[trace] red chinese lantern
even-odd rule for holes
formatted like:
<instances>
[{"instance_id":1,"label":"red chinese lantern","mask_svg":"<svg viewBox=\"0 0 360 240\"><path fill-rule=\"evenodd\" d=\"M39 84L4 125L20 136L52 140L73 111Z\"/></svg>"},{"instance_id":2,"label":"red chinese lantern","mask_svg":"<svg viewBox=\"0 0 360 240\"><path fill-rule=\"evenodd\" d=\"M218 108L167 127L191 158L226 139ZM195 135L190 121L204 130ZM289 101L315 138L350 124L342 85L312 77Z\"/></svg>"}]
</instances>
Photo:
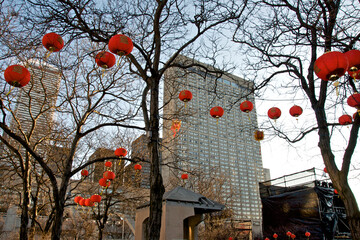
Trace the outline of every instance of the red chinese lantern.
<instances>
[{"instance_id":1,"label":"red chinese lantern","mask_svg":"<svg viewBox=\"0 0 360 240\"><path fill-rule=\"evenodd\" d=\"M307 238L311 236L311 233L307 231L306 230L305 235Z\"/></svg>"},{"instance_id":2,"label":"red chinese lantern","mask_svg":"<svg viewBox=\"0 0 360 240\"><path fill-rule=\"evenodd\" d=\"M348 71L349 75L353 77L352 74L360 70L360 51L358 50L350 50L344 53L348 60L349 65L348 66Z\"/></svg>"},{"instance_id":3,"label":"red chinese lantern","mask_svg":"<svg viewBox=\"0 0 360 240\"><path fill-rule=\"evenodd\" d=\"M352 117L349 115L342 115L338 120L341 125L347 125L352 123Z\"/></svg>"},{"instance_id":4,"label":"red chinese lantern","mask_svg":"<svg viewBox=\"0 0 360 240\"><path fill-rule=\"evenodd\" d=\"M270 240L267 236L264 240Z\"/></svg>"},{"instance_id":5,"label":"red chinese lantern","mask_svg":"<svg viewBox=\"0 0 360 240\"><path fill-rule=\"evenodd\" d=\"M26 86L29 82L31 78L30 72L24 67L19 65L11 65L5 70L4 75L6 82L15 87L22 87Z\"/></svg>"},{"instance_id":6,"label":"red chinese lantern","mask_svg":"<svg viewBox=\"0 0 360 240\"><path fill-rule=\"evenodd\" d=\"M100 203L101 199L102 199L100 195L96 194L95 194L91 196L90 199L92 202L97 203L95 202Z\"/></svg>"},{"instance_id":7,"label":"red chinese lantern","mask_svg":"<svg viewBox=\"0 0 360 240\"><path fill-rule=\"evenodd\" d=\"M181 120L172 120L171 130L173 131L173 137L175 137L177 132L180 130L181 126Z\"/></svg>"},{"instance_id":8,"label":"red chinese lantern","mask_svg":"<svg viewBox=\"0 0 360 240\"><path fill-rule=\"evenodd\" d=\"M110 51L115 54L121 56L130 54L133 49L133 44L132 40L128 37L122 34L119 34L112 37L110 38L108 46Z\"/></svg>"},{"instance_id":9,"label":"red chinese lantern","mask_svg":"<svg viewBox=\"0 0 360 240\"><path fill-rule=\"evenodd\" d=\"M255 131L254 136L254 137L256 141L260 141L264 139L264 132L262 131L257 131L259 130Z\"/></svg>"},{"instance_id":10,"label":"red chinese lantern","mask_svg":"<svg viewBox=\"0 0 360 240\"><path fill-rule=\"evenodd\" d=\"M338 193L337 189L334 189L334 194L338 194Z\"/></svg>"},{"instance_id":11,"label":"red chinese lantern","mask_svg":"<svg viewBox=\"0 0 360 240\"><path fill-rule=\"evenodd\" d=\"M274 233L273 236L273 238L277 239L278 238L278 234Z\"/></svg>"},{"instance_id":12,"label":"red chinese lantern","mask_svg":"<svg viewBox=\"0 0 360 240\"><path fill-rule=\"evenodd\" d=\"M360 110L360 94L358 93L354 93L353 95L349 96L347 100L347 104L352 107L354 107L359 110Z\"/></svg>"},{"instance_id":13,"label":"red chinese lantern","mask_svg":"<svg viewBox=\"0 0 360 240\"><path fill-rule=\"evenodd\" d=\"M295 105L291 107L289 111L289 112L291 116L296 117L300 116L302 114L303 110L300 106Z\"/></svg>"},{"instance_id":14,"label":"red chinese lantern","mask_svg":"<svg viewBox=\"0 0 360 240\"><path fill-rule=\"evenodd\" d=\"M104 178L108 180L110 180L110 181L115 179L115 173L111 171L105 171L103 174L103 178Z\"/></svg>"},{"instance_id":15,"label":"red chinese lantern","mask_svg":"<svg viewBox=\"0 0 360 240\"><path fill-rule=\"evenodd\" d=\"M89 174L88 170L83 169L81 172L81 175L85 177L89 175Z\"/></svg>"},{"instance_id":16,"label":"red chinese lantern","mask_svg":"<svg viewBox=\"0 0 360 240\"><path fill-rule=\"evenodd\" d=\"M85 206L93 207L94 205L94 203L89 199L85 199Z\"/></svg>"},{"instance_id":17,"label":"red chinese lantern","mask_svg":"<svg viewBox=\"0 0 360 240\"><path fill-rule=\"evenodd\" d=\"M219 106L215 106L217 107L213 107L210 111L210 115L215 118L219 118L223 116L224 112L223 108Z\"/></svg>"},{"instance_id":18,"label":"red chinese lantern","mask_svg":"<svg viewBox=\"0 0 360 240\"><path fill-rule=\"evenodd\" d=\"M191 92L188 90L182 90L179 94L179 99L184 102L185 102L185 103L190 101L192 98L193 97Z\"/></svg>"},{"instance_id":19,"label":"red chinese lantern","mask_svg":"<svg viewBox=\"0 0 360 240\"><path fill-rule=\"evenodd\" d=\"M268 114L269 118L273 119L274 120L278 119L281 115L281 111L280 109L276 107L273 107L268 110Z\"/></svg>"},{"instance_id":20,"label":"red chinese lantern","mask_svg":"<svg viewBox=\"0 0 360 240\"><path fill-rule=\"evenodd\" d=\"M111 53L106 51L101 51L95 56L95 60L98 66L106 69L109 68L110 68L115 65L116 61L116 60L115 56Z\"/></svg>"},{"instance_id":21,"label":"red chinese lantern","mask_svg":"<svg viewBox=\"0 0 360 240\"><path fill-rule=\"evenodd\" d=\"M81 196L77 196L74 198L74 202L78 204L79 204L80 200L83 199Z\"/></svg>"},{"instance_id":22,"label":"red chinese lantern","mask_svg":"<svg viewBox=\"0 0 360 240\"><path fill-rule=\"evenodd\" d=\"M126 156L127 152L128 151L124 148L119 148L115 150L115 155L119 157L122 157Z\"/></svg>"},{"instance_id":23,"label":"red chinese lantern","mask_svg":"<svg viewBox=\"0 0 360 240\"><path fill-rule=\"evenodd\" d=\"M290 238L291 237L293 240L294 238L295 240L296 236L295 234L291 234Z\"/></svg>"},{"instance_id":24,"label":"red chinese lantern","mask_svg":"<svg viewBox=\"0 0 360 240\"><path fill-rule=\"evenodd\" d=\"M142 168L143 167L139 164L135 164L134 167L135 170L141 170Z\"/></svg>"},{"instance_id":25,"label":"red chinese lantern","mask_svg":"<svg viewBox=\"0 0 360 240\"><path fill-rule=\"evenodd\" d=\"M289 238L292 234L289 230L286 234Z\"/></svg>"},{"instance_id":26,"label":"red chinese lantern","mask_svg":"<svg viewBox=\"0 0 360 240\"><path fill-rule=\"evenodd\" d=\"M64 42L61 36L53 32L47 34L45 34L42 39L42 43L45 48L49 51L52 52L56 52L60 51L63 47L64 46Z\"/></svg>"},{"instance_id":27,"label":"red chinese lantern","mask_svg":"<svg viewBox=\"0 0 360 240\"><path fill-rule=\"evenodd\" d=\"M240 110L244 112L249 113L251 110L252 112L253 107L253 103L247 100L243 102L240 104Z\"/></svg>"},{"instance_id":28,"label":"red chinese lantern","mask_svg":"<svg viewBox=\"0 0 360 240\"><path fill-rule=\"evenodd\" d=\"M228 240L233 240L233 238L231 237L229 237Z\"/></svg>"},{"instance_id":29,"label":"red chinese lantern","mask_svg":"<svg viewBox=\"0 0 360 240\"><path fill-rule=\"evenodd\" d=\"M328 173L326 166L323 170L325 172L323 173Z\"/></svg>"},{"instance_id":30,"label":"red chinese lantern","mask_svg":"<svg viewBox=\"0 0 360 240\"><path fill-rule=\"evenodd\" d=\"M321 79L325 81L331 80L332 81L336 80L340 77L344 75L348 68L348 60L345 54L342 53L337 51L333 51L331 52L327 52L325 53L316 60L314 64L314 71L317 76Z\"/></svg>"},{"instance_id":31,"label":"red chinese lantern","mask_svg":"<svg viewBox=\"0 0 360 240\"><path fill-rule=\"evenodd\" d=\"M105 163L105 167L111 168L112 164L112 162L108 161L106 162Z\"/></svg>"},{"instance_id":32,"label":"red chinese lantern","mask_svg":"<svg viewBox=\"0 0 360 240\"><path fill-rule=\"evenodd\" d=\"M181 175L181 179L185 180L188 179L188 174L185 174L185 173Z\"/></svg>"},{"instance_id":33,"label":"red chinese lantern","mask_svg":"<svg viewBox=\"0 0 360 240\"><path fill-rule=\"evenodd\" d=\"M79 200L79 205L84 206L85 206L85 199L83 198Z\"/></svg>"},{"instance_id":34,"label":"red chinese lantern","mask_svg":"<svg viewBox=\"0 0 360 240\"><path fill-rule=\"evenodd\" d=\"M111 182L104 178L101 178L99 181L99 185L103 187L109 187L111 183Z\"/></svg>"}]
</instances>

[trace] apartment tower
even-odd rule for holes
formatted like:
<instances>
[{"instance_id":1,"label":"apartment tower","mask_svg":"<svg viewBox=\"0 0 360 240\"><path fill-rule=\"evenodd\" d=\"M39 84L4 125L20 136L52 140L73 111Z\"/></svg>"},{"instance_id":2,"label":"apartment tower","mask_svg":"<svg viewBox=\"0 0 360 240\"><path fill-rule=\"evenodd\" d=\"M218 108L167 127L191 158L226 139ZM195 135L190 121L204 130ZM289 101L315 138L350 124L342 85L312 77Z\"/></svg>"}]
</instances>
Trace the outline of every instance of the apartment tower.
<instances>
[{"instance_id":1,"label":"apartment tower","mask_svg":"<svg viewBox=\"0 0 360 240\"><path fill-rule=\"evenodd\" d=\"M220 198L222 203L234 211L234 219L240 222L250 222L254 231L261 232L261 204L258 183L264 180L264 174L261 155L260 143L254 139L254 133L257 129L257 118L255 104L253 110L249 113L241 112L239 108L241 102L247 99L254 103L254 96L251 92L253 83L228 73L224 73L210 66L181 56L178 61L179 65L190 66L185 69L177 67L169 69L166 73L164 81L164 111L163 144L164 148L163 155L163 173L165 185L182 184L195 190L206 196L211 187L213 194ZM219 105L226 111L221 118L216 119L210 116L209 112L211 108ZM178 98L180 90L191 90L193 96L192 100L186 103L182 102ZM181 120L181 127L178 133L171 130L173 120ZM189 179L184 181L180 177L182 173L189 173ZM213 196L207 196L215 200Z\"/></svg>"}]
</instances>

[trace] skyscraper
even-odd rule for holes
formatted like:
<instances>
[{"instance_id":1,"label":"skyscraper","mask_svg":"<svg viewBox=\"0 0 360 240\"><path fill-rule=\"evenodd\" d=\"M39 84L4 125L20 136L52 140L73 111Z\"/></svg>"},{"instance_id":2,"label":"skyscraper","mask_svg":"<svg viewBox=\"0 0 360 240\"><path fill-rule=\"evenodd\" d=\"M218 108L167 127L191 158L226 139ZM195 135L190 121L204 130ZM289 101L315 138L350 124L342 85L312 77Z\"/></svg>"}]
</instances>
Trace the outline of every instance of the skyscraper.
<instances>
[{"instance_id":1,"label":"skyscraper","mask_svg":"<svg viewBox=\"0 0 360 240\"><path fill-rule=\"evenodd\" d=\"M261 203L259 193L258 182L264 180L261 154L259 142L254 139L254 132L257 128L256 107L249 113L241 112L239 108L240 102L238 100L239 96L246 96L247 100L254 102L254 96L251 92L253 83L227 73L221 74L220 71L202 63L181 56L179 65L187 65L191 63L192 67L186 69L178 68L171 68L166 73L164 83L164 112L163 143L164 147L163 158L163 174L165 181L165 185L180 177L182 171L196 174L189 174L189 183L191 178L197 176L198 181L190 183L196 186L199 182L214 178L217 183L209 186L215 188L214 193L220 195L225 205L233 210L235 219L242 221L251 221L254 228L261 229ZM220 106L226 111L220 119L215 119L210 116L209 111L213 106ZM186 89L192 91L193 99L185 104L178 99L179 92ZM174 118L182 121L180 131L174 135L170 128Z\"/></svg>"}]
</instances>

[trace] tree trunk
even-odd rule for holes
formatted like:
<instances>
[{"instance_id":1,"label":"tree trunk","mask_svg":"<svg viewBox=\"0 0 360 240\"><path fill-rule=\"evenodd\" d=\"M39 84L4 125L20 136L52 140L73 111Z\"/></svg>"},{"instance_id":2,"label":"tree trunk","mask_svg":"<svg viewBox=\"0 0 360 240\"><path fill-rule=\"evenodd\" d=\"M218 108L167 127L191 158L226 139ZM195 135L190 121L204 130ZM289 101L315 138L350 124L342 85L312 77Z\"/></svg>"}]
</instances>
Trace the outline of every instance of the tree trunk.
<instances>
[{"instance_id":1,"label":"tree trunk","mask_svg":"<svg viewBox=\"0 0 360 240\"><path fill-rule=\"evenodd\" d=\"M27 240L28 238L28 230L29 216L30 196L31 187L30 184L30 162L28 158L29 157L27 157L25 165L25 169L23 175L23 196L22 211L21 216L20 235L20 239L23 240Z\"/></svg>"},{"instance_id":2,"label":"tree trunk","mask_svg":"<svg viewBox=\"0 0 360 240\"><path fill-rule=\"evenodd\" d=\"M51 239L54 240L60 240L60 235L61 237L63 219L64 207L64 199L57 204L55 203L57 206L56 205L55 217L52 230Z\"/></svg>"},{"instance_id":3,"label":"tree trunk","mask_svg":"<svg viewBox=\"0 0 360 240\"><path fill-rule=\"evenodd\" d=\"M98 234L98 240L102 240L103 238L103 233L104 225L102 224L100 224L98 228L99 233Z\"/></svg>"},{"instance_id":4,"label":"tree trunk","mask_svg":"<svg viewBox=\"0 0 360 240\"><path fill-rule=\"evenodd\" d=\"M149 236L148 234L150 240L156 240L160 238L161 221L162 211L162 200L165 190L160 170L159 147L159 85L159 79L152 79L151 93L150 104L150 140L149 145L151 166L150 177L150 201Z\"/></svg>"}]
</instances>

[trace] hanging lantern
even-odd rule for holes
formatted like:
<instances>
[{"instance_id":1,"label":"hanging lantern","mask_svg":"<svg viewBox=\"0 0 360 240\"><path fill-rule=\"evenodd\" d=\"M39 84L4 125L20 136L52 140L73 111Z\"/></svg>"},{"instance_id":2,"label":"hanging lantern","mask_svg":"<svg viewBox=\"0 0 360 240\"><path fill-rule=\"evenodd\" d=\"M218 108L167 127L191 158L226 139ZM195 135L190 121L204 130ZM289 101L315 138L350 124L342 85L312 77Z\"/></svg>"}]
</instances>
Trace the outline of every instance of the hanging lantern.
<instances>
[{"instance_id":1,"label":"hanging lantern","mask_svg":"<svg viewBox=\"0 0 360 240\"><path fill-rule=\"evenodd\" d=\"M115 65L116 61L116 60L115 56L111 53L106 51L101 51L95 56L95 60L98 66L103 68L106 69L110 68Z\"/></svg>"},{"instance_id":2,"label":"hanging lantern","mask_svg":"<svg viewBox=\"0 0 360 240\"><path fill-rule=\"evenodd\" d=\"M323 173L328 173L326 166L323 170L325 172Z\"/></svg>"},{"instance_id":3,"label":"hanging lantern","mask_svg":"<svg viewBox=\"0 0 360 240\"><path fill-rule=\"evenodd\" d=\"M181 179L185 180L188 179L188 174L185 174L185 173L181 175Z\"/></svg>"},{"instance_id":4,"label":"hanging lantern","mask_svg":"<svg viewBox=\"0 0 360 240\"><path fill-rule=\"evenodd\" d=\"M115 150L115 155L119 157L123 157L127 155L127 150L124 148L119 148Z\"/></svg>"},{"instance_id":5,"label":"hanging lantern","mask_svg":"<svg viewBox=\"0 0 360 240\"><path fill-rule=\"evenodd\" d=\"M289 111L290 115L294 117L298 117L302 114L303 110L300 106L295 105L291 107Z\"/></svg>"},{"instance_id":6,"label":"hanging lantern","mask_svg":"<svg viewBox=\"0 0 360 240\"><path fill-rule=\"evenodd\" d=\"M4 75L6 82L15 87L22 87L26 86L29 82L31 78L30 72L24 67L19 65L11 65L5 70Z\"/></svg>"},{"instance_id":7,"label":"hanging lantern","mask_svg":"<svg viewBox=\"0 0 360 240\"><path fill-rule=\"evenodd\" d=\"M173 137L175 137L176 133L179 132L179 131L181 127L181 120L179 120L175 119L177 120L172 120L171 130L173 131Z\"/></svg>"},{"instance_id":8,"label":"hanging lantern","mask_svg":"<svg viewBox=\"0 0 360 240\"><path fill-rule=\"evenodd\" d=\"M85 206L93 207L94 206L94 202L93 202L89 199L85 199Z\"/></svg>"},{"instance_id":9,"label":"hanging lantern","mask_svg":"<svg viewBox=\"0 0 360 240\"><path fill-rule=\"evenodd\" d=\"M352 123L352 117L349 115L342 115L338 120L341 125L347 125Z\"/></svg>"},{"instance_id":10,"label":"hanging lantern","mask_svg":"<svg viewBox=\"0 0 360 240\"><path fill-rule=\"evenodd\" d=\"M228 240L233 240L233 238L231 237L229 237Z\"/></svg>"},{"instance_id":11,"label":"hanging lantern","mask_svg":"<svg viewBox=\"0 0 360 240\"><path fill-rule=\"evenodd\" d=\"M354 107L359 110L360 110L360 94L355 92L354 94L349 97L348 96L347 103L348 105L352 107Z\"/></svg>"},{"instance_id":12,"label":"hanging lantern","mask_svg":"<svg viewBox=\"0 0 360 240\"><path fill-rule=\"evenodd\" d=\"M256 130L254 134L254 137L256 141L260 141L264 139L264 132L262 131Z\"/></svg>"},{"instance_id":13,"label":"hanging lantern","mask_svg":"<svg viewBox=\"0 0 360 240\"><path fill-rule=\"evenodd\" d=\"M334 194L338 194L338 193L337 189L334 189Z\"/></svg>"},{"instance_id":14,"label":"hanging lantern","mask_svg":"<svg viewBox=\"0 0 360 240\"><path fill-rule=\"evenodd\" d=\"M305 235L308 239L311 235L310 232L306 231L305 234Z\"/></svg>"},{"instance_id":15,"label":"hanging lantern","mask_svg":"<svg viewBox=\"0 0 360 240\"><path fill-rule=\"evenodd\" d=\"M95 194L91 196L90 199L92 202L96 203L100 203L101 199L102 199L100 195L96 194Z\"/></svg>"},{"instance_id":16,"label":"hanging lantern","mask_svg":"<svg viewBox=\"0 0 360 240\"><path fill-rule=\"evenodd\" d=\"M218 119L223 116L224 112L223 108L218 106L215 107L214 107L210 110L210 114L212 117L217 119L217 122L216 122L218 125Z\"/></svg>"},{"instance_id":17,"label":"hanging lantern","mask_svg":"<svg viewBox=\"0 0 360 240\"><path fill-rule=\"evenodd\" d=\"M348 60L349 65L348 66L348 72L351 76L351 73L358 72L356 71L360 70L360 51L358 50L350 50L344 53Z\"/></svg>"},{"instance_id":18,"label":"hanging lantern","mask_svg":"<svg viewBox=\"0 0 360 240\"><path fill-rule=\"evenodd\" d=\"M291 234L290 238L291 236L291 239L295 239L296 237L296 235L295 234Z\"/></svg>"},{"instance_id":19,"label":"hanging lantern","mask_svg":"<svg viewBox=\"0 0 360 240\"><path fill-rule=\"evenodd\" d=\"M267 236L264 240L270 240Z\"/></svg>"},{"instance_id":20,"label":"hanging lantern","mask_svg":"<svg viewBox=\"0 0 360 240\"><path fill-rule=\"evenodd\" d=\"M317 76L321 79L325 81L329 81L327 80L334 81L338 79L338 78L344 75L348 68L348 62L347 57L342 53L337 51L333 51L331 52L327 52L325 53L316 60L314 64L314 71Z\"/></svg>"},{"instance_id":21,"label":"hanging lantern","mask_svg":"<svg viewBox=\"0 0 360 240\"><path fill-rule=\"evenodd\" d=\"M292 234L289 230L286 234L289 238Z\"/></svg>"},{"instance_id":22,"label":"hanging lantern","mask_svg":"<svg viewBox=\"0 0 360 240\"><path fill-rule=\"evenodd\" d=\"M281 111L280 109L276 107L273 107L268 110L268 114L269 118L273 119L274 120L278 119L281 115Z\"/></svg>"},{"instance_id":23,"label":"hanging lantern","mask_svg":"<svg viewBox=\"0 0 360 240\"><path fill-rule=\"evenodd\" d=\"M49 51L52 52L56 52L60 51L63 47L64 46L64 42L61 36L53 32L47 34L45 34L42 39L42 43L45 48Z\"/></svg>"},{"instance_id":24,"label":"hanging lantern","mask_svg":"<svg viewBox=\"0 0 360 240\"><path fill-rule=\"evenodd\" d=\"M88 170L83 169L81 172L81 175L85 177L89 175L89 174Z\"/></svg>"},{"instance_id":25,"label":"hanging lantern","mask_svg":"<svg viewBox=\"0 0 360 240\"><path fill-rule=\"evenodd\" d=\"M111 168L112 164L112 162L108 161L106 162L105 163L105 167Z\"/></svg>"},{"instance_id":26,"label":"hanging lantern","mask_svg":"<svg viewBox=\"0 0 360 240\"><path fill-rule=\"evenodd\" d=\"M113 36L109 41L108 47L111 52L117 55L121 56L130 54L133 49L133 44L132 40L128 37L124 35L120 34Z\"/></svg>"},{"instance_id":27,"label":"hanging lantern","mask_svg":"<svg viewBox=\"0 0 360 240\"><path fill-rule=\"evenodd\" d=\"M79 200L79 205L84 206L85 206L85 199L83 198Z\"/></svg>"},{"instance_id":28,"label":"hanging lantern","mask_svg":"<svg viewBox=\"0 0 360 240\"><path fill-rule=\"evenodd\" d=\"M139 170L139 172L142 168L143 167L139 164L135 164L134 167L135 170Z\"/></svg>"},{"instance_id":29,"label":"hanging lantern","mask_svg":"<svg viewBox=\"0 0 360 240\"><path fill-rule=\"evenodd\" d=\"M80 200L83 199L81 196L77 196L74 198L74 202L78 204L79 204Z\"/></svg>"},{"instance_id":30,"label":"hanging lantern","mask_svg":"<svg viewBox=\"0 0 360 240\"><path fill-rule=\"evenodd\" d=\"M278 234L274 233L273 236L274 239L277 239L278 238Z\"/></svg>"},{"instance_id":31,"label":"hanging lantern","mask_svg":"<svg viewBox=\"0 0 360 240\"><path fill-rule=\"evenodd\" d=\"M190 101L192 98L193 97L191 92L188 90L182 90L179 94L179 99L184 102L185 102L185 103Z\"/></svg>"},{"instance_id":32,"label":"hanging lantern","mask_svg":"<svg viewBox=\"0 0 360 240\"><path fill-rule=\"evenodd\" d=\"M109 187L111 183L111 182L104 178L101 178L99 181L99 185L103 187Z\"/></svg>"},{"instance_id":33,"label":"hanging lantern","mask_svg":"<svg viewBox=\"0 0 360 240\"><path fill-rule=\"evenodd\" d=\"M243 102L240 105L240 110L244 112L249 113L251 110L252 112L253 107L253 103L250 101L247 100Z\"/></svg>"},{"instance_id":34,"label":"hanging lantern","mask_svg":"<svg viewBox=\"0 0 360 240\"><path fill-rule=\"evenodd\" d=\"M104 178L108 180L110 180L110 181L115 179L115 173L111 171L105 171L103 174L103 178Z\"/></svg>"}]
</instances>

